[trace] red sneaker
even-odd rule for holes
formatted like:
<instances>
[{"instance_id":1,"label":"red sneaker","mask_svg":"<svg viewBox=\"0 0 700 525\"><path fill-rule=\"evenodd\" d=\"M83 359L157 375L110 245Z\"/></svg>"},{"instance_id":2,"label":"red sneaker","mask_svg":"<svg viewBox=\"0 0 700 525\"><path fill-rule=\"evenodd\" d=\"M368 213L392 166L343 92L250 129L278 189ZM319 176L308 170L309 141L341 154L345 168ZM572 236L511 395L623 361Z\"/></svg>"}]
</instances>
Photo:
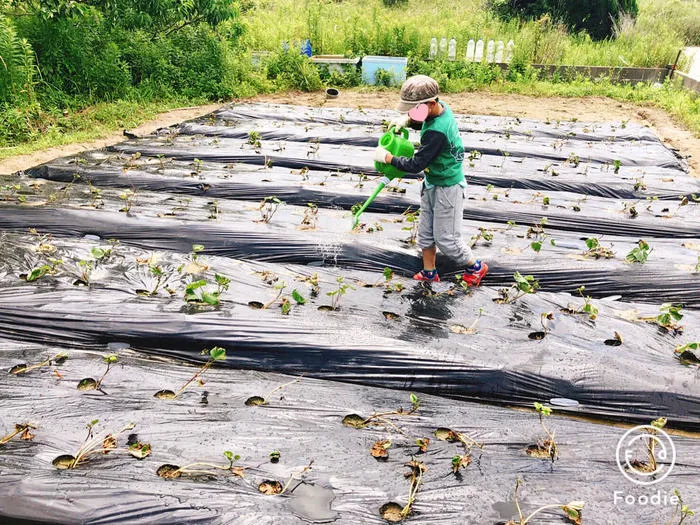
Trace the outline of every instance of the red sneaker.
<instances>
[{"instance_id":1,"label":"red sneaker","mask_svg":"<svg viewBox=\"0 0 700 525\"><path fill-rule=\"evenodd\" d=\"M423 271L424 270L421 270L413 276L413 279L418 281L431 282L440 282L440 278L436 271L435 276L432 278L427 277Z\"/></svg>"},{"instance_id":2,"label":"red sneaker","mask_svg":"<svg viewBox=\"0 0 700 525\"><path fill-rule=\"evenodd\" d=\"M488 272L488 266L485 262L477 261L478 266L479 264L479 269L475 271L466 270L462 276L462 280L469 286L479 286L482 280Z\"/></svg>"}]
</instances>

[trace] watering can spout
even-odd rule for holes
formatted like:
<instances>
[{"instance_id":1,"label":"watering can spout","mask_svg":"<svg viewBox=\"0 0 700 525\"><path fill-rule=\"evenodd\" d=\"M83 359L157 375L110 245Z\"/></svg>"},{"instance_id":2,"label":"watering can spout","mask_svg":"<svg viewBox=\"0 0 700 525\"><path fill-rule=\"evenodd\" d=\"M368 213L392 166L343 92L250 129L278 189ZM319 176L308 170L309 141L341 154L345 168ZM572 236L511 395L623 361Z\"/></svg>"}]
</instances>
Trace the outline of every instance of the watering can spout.
<instances>
[{"instance_id":1,"label":"watering can spout","mask_svg":"<svg viewBox=\"0 0 700 525\"><path fill-rule=\"evenodd\" d=\"M392 126L380 139L378 145L390 152L393 156L408 157L412 157L414 153L414 144L408 140L408 130L404 128L398 129ZM365 202L359 210L353 215L353 230L358 226L360 216L386 185L395 178L401 177L406 173L389 164L375 162L375 169L385 176L381 178L380 183L372 194Z\"/></svg>"}]
</instances>

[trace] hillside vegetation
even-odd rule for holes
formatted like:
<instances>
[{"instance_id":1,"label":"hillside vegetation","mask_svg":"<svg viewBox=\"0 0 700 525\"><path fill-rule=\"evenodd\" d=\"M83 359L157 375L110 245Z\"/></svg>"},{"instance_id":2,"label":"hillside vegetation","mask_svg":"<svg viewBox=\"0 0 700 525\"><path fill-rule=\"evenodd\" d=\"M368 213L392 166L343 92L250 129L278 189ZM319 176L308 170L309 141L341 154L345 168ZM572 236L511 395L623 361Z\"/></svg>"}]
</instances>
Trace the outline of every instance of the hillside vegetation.
<instances>
[{"instance_id":1,"label":"hillside vegetation","mask_svg":"<svg viewBox=\"0 0 700 525\"><path fill-rule=\"evenodd\" d=\"M672 112L696 133L700 131L700 110L697 96L668 85L659 88L616 86L606 81L542 81L528 65L532 63L659 67L673 62L681 46L700 43L700 13L696 3L677 0L639 0L638 18L622 15L615 27L615 37L596 41L583 31L573 32L551 15L521 18L504 15L493 0L435 1L429 4L414 0L392 2L384 0L243 0L239 3L228 0L0 0L0 158L17 153L19 145L39 143L45 146L90 138L115 129L131 126L162 109L290 89L314 91L326 84L349 88L361 82L358 73L337 76L320 71L296 51L295 43L309 37L315 54L341 54L355 56L378 54L409 56L409 72L435 75L444 90L453 92L478 89L572 96L595 94L658 105ZM457 56L463 57L468 38L512 40L517 44L510 70L460 61L426 61L432 36L458 40ZM267 51L272 54L254 66L251 58L254 51ZM284 41L292 47L284 52Z\"/></svg>"}]
</instances>

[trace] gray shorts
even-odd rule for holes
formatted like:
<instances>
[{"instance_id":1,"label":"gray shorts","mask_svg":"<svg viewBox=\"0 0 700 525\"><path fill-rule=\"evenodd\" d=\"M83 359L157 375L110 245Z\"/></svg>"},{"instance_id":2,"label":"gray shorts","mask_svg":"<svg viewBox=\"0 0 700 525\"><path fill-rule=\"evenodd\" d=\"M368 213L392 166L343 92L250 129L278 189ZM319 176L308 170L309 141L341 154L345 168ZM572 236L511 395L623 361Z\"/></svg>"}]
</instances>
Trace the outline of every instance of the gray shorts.
<instances>
[{"instance_id":1,"label":"gray shorts","mask_svg":"<svg viewBox=\"0 0 700 525\"><path fill-rule=\"evenodd\" d=\"M417 245L422 249L437 246L440 252L452 259L459 265L467 265L475 261L471 249L463 239L461 230L462 225L465 190L458 184L450 186L434 186L428 190L423 183L421 191L421 205L417 238Z\"/></svg>"}]
</instances>

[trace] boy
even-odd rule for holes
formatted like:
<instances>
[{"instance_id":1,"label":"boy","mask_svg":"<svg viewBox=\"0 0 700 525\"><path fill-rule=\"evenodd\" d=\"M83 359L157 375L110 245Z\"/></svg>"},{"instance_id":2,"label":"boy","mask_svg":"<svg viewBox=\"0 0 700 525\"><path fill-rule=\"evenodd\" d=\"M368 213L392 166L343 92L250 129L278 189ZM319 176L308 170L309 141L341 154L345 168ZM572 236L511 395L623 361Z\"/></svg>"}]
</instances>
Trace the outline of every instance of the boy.
<instances>
[{"instance_id":1,"label":"boy","mask_svg":"<svg viewBox=\"0 0 700 525\"><path fill-rule=\"evenodd\" d=\"M448 105L438 99L439 86L435 80L425 75L409 77L403 84L400 93L400 101L396 109L402 113L408 113L389 124L398 128L421 125L421 144L412 158L396 157L381 147L376 148L374 161L390 164L400 170L409 173L418 173L425 170L425 176L421 190L421 204L417 240L418 246L422 249L423 269L414 275L414 280L436 282L440 281L436 268L436 249L466 268L462 278L469 286L478 286L488 271L488 265L476 259L462 237L461 228L466 183L462 170L464 150L455 118Z\"/></svg>"}]
</instances>

